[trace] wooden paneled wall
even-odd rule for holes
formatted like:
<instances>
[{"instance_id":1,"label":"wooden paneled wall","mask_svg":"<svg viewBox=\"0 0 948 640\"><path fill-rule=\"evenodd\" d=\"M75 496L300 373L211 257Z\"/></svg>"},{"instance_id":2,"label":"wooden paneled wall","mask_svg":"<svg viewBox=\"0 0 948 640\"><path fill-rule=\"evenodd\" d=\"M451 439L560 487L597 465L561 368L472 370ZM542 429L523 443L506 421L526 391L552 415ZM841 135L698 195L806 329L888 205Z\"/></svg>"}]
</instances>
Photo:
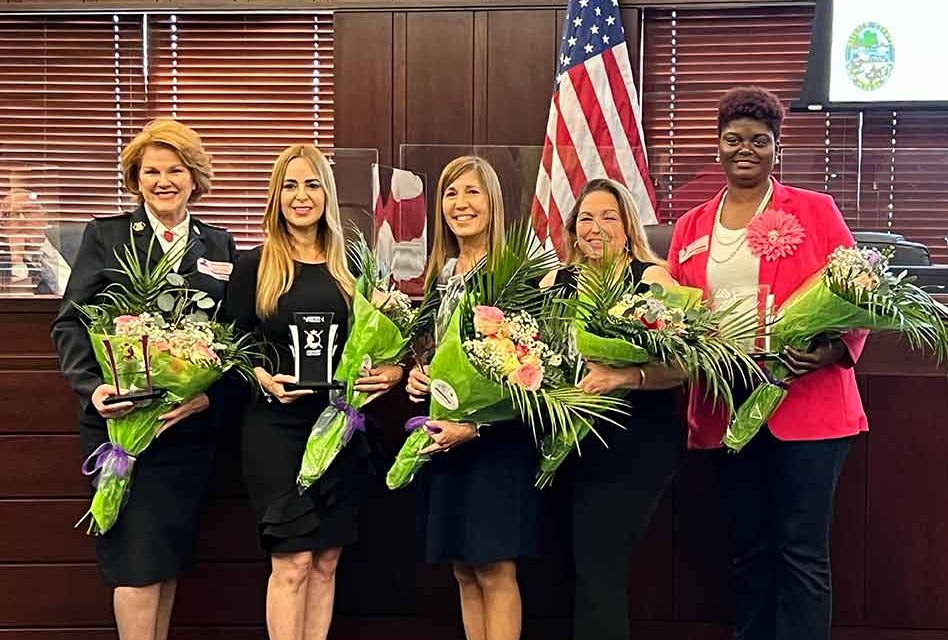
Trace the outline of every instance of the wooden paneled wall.
<instances>
[{"instance_id":1,"label":"wooden paneled wall","mask_svg":"<svg viewBox=\"0 0 948 640\"><path fill-rule=\"evenodd\" d=\"M336 142L339 147L378 147L382 163L397 163L401 144L504 145L543 145L564 12L552 9L535 9L346 13L336 13ZM623 19L632 62L637 74L639 9L623 8Z\"/></svg>"}]
</instances>

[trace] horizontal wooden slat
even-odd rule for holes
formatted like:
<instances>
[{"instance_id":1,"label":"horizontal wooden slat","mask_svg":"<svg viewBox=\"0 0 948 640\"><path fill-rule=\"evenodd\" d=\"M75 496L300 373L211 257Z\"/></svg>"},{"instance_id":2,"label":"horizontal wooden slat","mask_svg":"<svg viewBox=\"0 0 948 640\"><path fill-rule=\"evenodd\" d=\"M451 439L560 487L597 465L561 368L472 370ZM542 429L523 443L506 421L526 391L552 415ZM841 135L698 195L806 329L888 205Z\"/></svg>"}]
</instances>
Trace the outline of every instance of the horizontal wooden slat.
<instances>
[{"instance_id":1,"label":"horizontal wooden slat","mask_svg":"<svg viewBox=\"0 0 948 640\"><path fill-rule=\"evenodd\" d=\"M4 596L0 609L0 627L21 626L43 626L54 620L77 626L108 625L112 623L109 591L105 588L94 564L66 564L62 565L0 565L0 591ZM223 625L260 624L263 620L266 584L270 569L262 562L199 564L180 581L174 616L177 624Z\"/></svg>"},{"instance_id":2,"label":"horizontal wooden slat","mask_svg":"<svg viewBox=\"0 0 948 640\"><path fill-rule=\"evenodd\" d=\"M4 522L4 535L0 537L0 564L69 563L86 563L95 561L93 538L87 535L83 527L73 528L89 507L88 499L80 499L0 500L0 522ZM203 515L197 553L198 562L239 561L263 557L257 539L255 518L246 498L210 499Z\"/></svg>"},{"instance_id":3,"label":"horizontal wooden slat","mask_svg":"<svg viewBox=\"0 0 948 640\"><path fill-rule=\"evenodd\" d=\"M57 371L0 371L0 433L12 434L41 433L57 433L74 434L77 428L78 412L77 398L62 375Z\"/></svg>"},{"instance_id":4,"label":"horizontal wooden slat","mask_svg":"<svg viewBox=\"0 0 948 640\"><path fill-rule=\"evenodd\" d=\"M87 498L90 494L89 479L81 475L82 454L78 435L65 435L0 435L0 459L6 462L0 466L0 498ZM218 451L212 472L209 494L214 497L243 497L245 493L241 481L240 461L237 451L225 448Z\"/></svg>"}]
</instances>

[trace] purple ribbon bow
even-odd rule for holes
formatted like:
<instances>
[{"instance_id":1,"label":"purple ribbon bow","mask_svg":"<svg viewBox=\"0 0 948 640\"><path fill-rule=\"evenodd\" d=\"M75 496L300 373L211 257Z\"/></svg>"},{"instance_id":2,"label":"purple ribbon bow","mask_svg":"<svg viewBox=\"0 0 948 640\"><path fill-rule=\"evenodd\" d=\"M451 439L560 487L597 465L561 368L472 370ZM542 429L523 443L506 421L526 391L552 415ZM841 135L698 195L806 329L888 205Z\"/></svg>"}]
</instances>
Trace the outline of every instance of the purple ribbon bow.
<instances>
[{"instance_id":1,"label":"purple ribbon bow","mask_svg":"<svg viewBox=\"0 0 948 640\"><path fill-rule=\"evenodd\" d=\"M131 462L135 459L119 445L108 442L104 442L85 460L82 466L82 473L87 476L93 475L107 468L116 477L120 479L126 477L130 470ZM92 469L88 467L93 462Z\"/></svg>"},{"instance_id":2,"label":"purple ribbon bow","mask_svg":"<svg viewBox=\"0 0 948 640\"><path fill-rule=\"evenodd\" d=\"M348 443L355 431L360 431L364 433L366 431L364 414L359 411L347 403L341 398L337 398L332 401L332 405L340 412L346 415L346 426L342 436L344 444Z\"/></svg>"},{"instance_id":3,"label":"purple ribbon bow","mask_svg":"<svg viewBox=\"0 0 948 640\"><path fill-rule=\"evenodd\" d=\"M436 433L440 433L441 429L438 427L430 427L426 425L428 418L427 416L417 416L412 418L411 418L405 423L404 428L406 432L413 432L419 429L423 429L430 435Z\"/></svg>"}]
</instances>

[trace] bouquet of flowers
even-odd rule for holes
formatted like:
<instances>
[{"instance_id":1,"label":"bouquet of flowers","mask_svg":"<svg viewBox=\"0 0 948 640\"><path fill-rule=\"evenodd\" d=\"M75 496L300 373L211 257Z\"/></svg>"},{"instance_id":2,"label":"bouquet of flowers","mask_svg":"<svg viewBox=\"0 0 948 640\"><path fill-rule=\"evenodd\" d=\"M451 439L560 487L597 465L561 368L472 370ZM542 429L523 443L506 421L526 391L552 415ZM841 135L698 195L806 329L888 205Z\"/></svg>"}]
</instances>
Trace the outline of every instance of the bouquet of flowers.
<instances>
[{"instance_id":1,"label":"bouquet of flowers","mask_svg":"<svg viewBox=\"0 0 948 640\"><path fill-rule=\"evenodd\" d=\"M430 418L481 423L487 423L518 418L524 421L536 435L545 428L551 433L575 438L575 428L599 418L612 422L605 413L622 409L624 401L586 394L573 385L571 373L576 364L567 347L566 331L553 315L545 293L537 287L538 280L556 265L555 254L534 251L529 227L519 225L510 230L504 250L490 255L484 266L471 274L466 292L452 315L443 339L437 347L429 367L431 397ZM387 475L387 485L393 489L407 485L427 459L418 453L434 441L424 426L429 417L421 416L409 421L405 428L411 432Z\"/></svg>"},{"instance_id":2,"label":"bouquet of flowers","mask_svg":"<svg viewBox=\"0 0 948 640\"><path fill-rule=\"evenodd\" d=\"M308 438L297 479L298 490L302 493L324 474L334 459L357 430L364 430L364 416L359 409L379 395L354 390L354 382L375 366L400 362L418 328L424 325L433 310L432 297L427 295L418 308L413 308L409 297L395 288L392 273L378 261L362 234L356 230L356 236L349 244L348 250L351 260L360 273L353 301L353 320L334 379L345 385L344 396L337 396L320 415L313 426Z\"/></svg>"},{"instance_id":3,"label":"bouquet of flowers","mask_svg":"<svg viewBox=\"0 0 948 640\"><path fill-rule=\"evenodd\" d=\"M90 509L77 524L90 517L88 532L97 535L107 532L117 521L130 487L135 460L152 442L163 424L159 417L180 403L206 390L227 371L232 369L248 380L253 380L252 358L256 353L246 338L237 338L232 326L213 321L207 313L217 305L206 293L189 289L184 277L172 271L172 263L185 252L186 246L174 247L151 268L143 266L131 242L118 258L120 272L128 278L129 284L113 283L100 295L98 304L76 305L85 317L91 342L105 382L116 387L120 400L141 398L128 414L107 420L108 439L83 464L83 474L99 476L95 479L96 489ZM150 264L151 246L145 264Z\"/></svg>"},{"instance_id":4,"label":"bouquet of flowers","mask_svg":"<svg viewBox=\"0 0 948 640\"><path fill-rule=\"evenodd\" d=\"M948 355L948 309L914 284L905 272L894 274L889 269L890 254L872 248L838 247L831 255L826 267L801 286L782 306L776 320L770 328L770 351L779 354L784 346L806 350L814 338L821 335L838 336L847 331L858 329L900 332L913 349L929 349L940 361ZM786 395L791 372L778 357L767 365L769 381L755 388L750 397L733 416L723 440L724 445L736 452L746 445L775 412Z\"/></svg>"},{"instance_id":5,"label":"bouquet of flowers","mask_svg":"<svg viewBox=\"0 0 948 640\"><path fill-rule=\"evenodd\" d=\"M742 342L756 335L757 319L754 313L736 313L733 308L713 312L703 301L701 290L679 286L664 287L657 284L643 287L627 278L625 269L618 268L614 262L607 259L601 267L579 266L577 299L571 305L575 314L575 346L580 355L588 361L618 367L649 363L661 363L682 369L690 380L700 380L715 401L722 400L729 408L733 403L730 382L739 376L750 379L757 370L755 363L743 349ZM543 439L537 486L544 487L550 484L558 468L589 430L589 425L584 425L572 440L552 433Z\"/></svg>"}]
</instances>

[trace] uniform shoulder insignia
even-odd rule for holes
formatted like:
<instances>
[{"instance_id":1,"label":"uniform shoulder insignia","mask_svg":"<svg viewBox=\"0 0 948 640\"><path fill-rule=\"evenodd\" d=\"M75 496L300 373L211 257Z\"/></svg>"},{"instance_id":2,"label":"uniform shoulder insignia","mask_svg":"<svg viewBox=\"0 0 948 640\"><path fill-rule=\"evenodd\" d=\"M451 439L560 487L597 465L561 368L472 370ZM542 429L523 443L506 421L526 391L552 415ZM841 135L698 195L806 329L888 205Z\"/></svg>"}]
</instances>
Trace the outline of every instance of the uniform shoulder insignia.
<instances>
[{"instance_id":1,"label":"uniform shoulder insignia","mask_svg":"<svg viewBox=\"0 0 948 640\"><path fill-rule=\"evenodd\" d=\"M123 219L130 218L132 214L131 212L122 212L115 214L98 214L92 216L94 220L119 220Z\"/></svg>"}]
</instances>

